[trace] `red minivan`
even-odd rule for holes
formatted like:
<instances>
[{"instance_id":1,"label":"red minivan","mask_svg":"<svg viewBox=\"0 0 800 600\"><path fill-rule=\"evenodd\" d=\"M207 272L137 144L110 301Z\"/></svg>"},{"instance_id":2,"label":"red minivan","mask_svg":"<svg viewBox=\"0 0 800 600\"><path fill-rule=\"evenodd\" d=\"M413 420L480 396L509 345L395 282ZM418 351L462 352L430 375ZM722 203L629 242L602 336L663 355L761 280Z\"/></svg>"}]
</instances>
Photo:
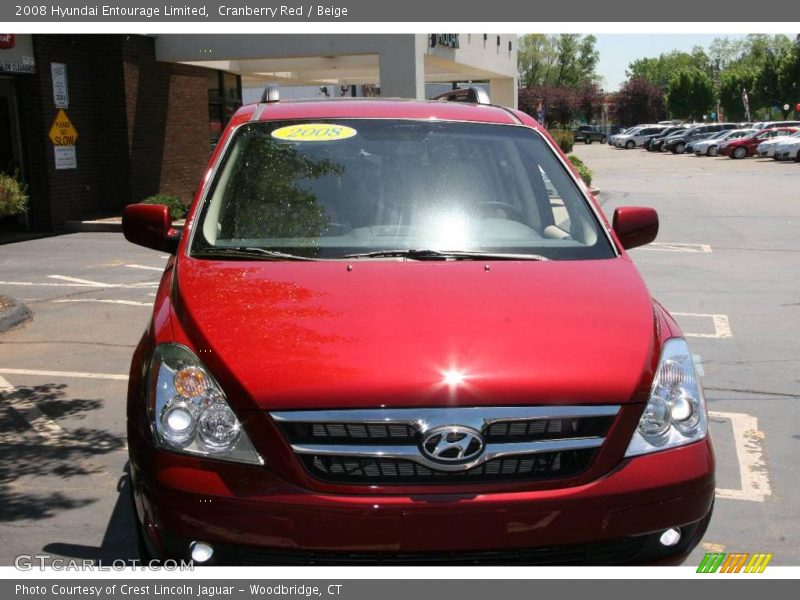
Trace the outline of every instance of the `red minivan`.
<instances>
[{"instance_id":1,"label":"red minivan","mask_svg":"<svg viewBox=\"0 0 800 600\"><path fill-rule=\"evenodd\" d=\"M197 564L676 564L696 546L710 521L714 496L714 461L704 398L689 349L676 322L652 297L625 250L653 241L659 228L652 208L617 208L610 226L588 189L546 131L524 112L488 104L483 94L459 94L454 101L344 100L281 102L271 87L259 104L242 107L224 130L181 233L173 229L165 206L133 205L124 210L123 229L129 241L172 254L158 289L151 321L133 356L127 407L131 485L142 558L192 560Z\"/></svg>"}]
</instances>

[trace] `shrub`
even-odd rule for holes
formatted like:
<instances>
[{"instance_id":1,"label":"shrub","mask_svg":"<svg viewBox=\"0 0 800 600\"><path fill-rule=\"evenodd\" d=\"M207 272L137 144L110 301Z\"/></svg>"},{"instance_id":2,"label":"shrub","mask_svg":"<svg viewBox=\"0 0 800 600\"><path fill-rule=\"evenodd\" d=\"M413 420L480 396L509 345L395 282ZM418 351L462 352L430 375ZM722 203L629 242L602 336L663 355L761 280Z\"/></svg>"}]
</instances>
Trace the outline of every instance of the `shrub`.
<instances>
[{"instance_id":1,"label":"shrub","mask_svg":"<svg viewBox=\"0 0 800 600\"><path fill-rule=\"evenodd\" d=\"M0 216L16 215L25 211L28 200L27 187L15 177L4 173L0 173Z\"/></svg>"},{"instance_id":2,"label":"shrub","mask_svg":"<svg viewBox=\"0 0 800 600\"><path fill-rule=\"evenodd\" d=\"M171 218L174 220L178 220L184 218L187 214L187 208L179 198L172 195L159 193L149 197L141 201L142 204L166 205L169 209Z\"/></svg>"},{"instance_id":3,"label":"shrub","mask_svg":"<svg viewBox=\"0 0 800 600\"><path fill-rule=\"evenodd\" d=\"M562 129L554 129L550 131L551 135L561 148L563 152L567 153L571 152L574 144L574 136L572 130Z\"/></svg>"},{"instance_id":4,"label":"shrub","mask_svg":"<svg viewBox=\"0 0 800 600\"><path fill-rule=\"evenodd\" d=\"M574 166L587 185L591 185L593 174L592 170L575 154L569 154L568 158Z\"/></svg>"}]
</instances>

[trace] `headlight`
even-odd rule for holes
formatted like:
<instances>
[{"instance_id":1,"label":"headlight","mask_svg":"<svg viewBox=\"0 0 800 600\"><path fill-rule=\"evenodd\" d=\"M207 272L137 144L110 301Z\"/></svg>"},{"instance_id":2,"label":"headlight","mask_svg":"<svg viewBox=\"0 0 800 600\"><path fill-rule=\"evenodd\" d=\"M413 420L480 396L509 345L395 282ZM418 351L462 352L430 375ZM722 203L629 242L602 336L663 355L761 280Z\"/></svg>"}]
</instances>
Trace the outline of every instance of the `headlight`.
<instances>
[{"instance_id":1,"label":"headlight","mask_svg":"<svg viewBox=\"0 0 800 600\"><path fill-rule=\"evenodd\" d=\"M151 366L148 405L154 438L159 446L178 452L253 464L264 464L227 402L224 393L196 356L187 347L177 344L161 344L156 348Z\"/></svg>"},{"instance_id":2,"label":"headlight","mask_svg":"<svg viewBox=\"0 0 800 600\"><path fill-rule=\"evenodd\" d=\"M661 356L649 399L625 456L633 456L675 447L701 440L707 436L707 417L705 401L702 389L697 377L692 356L685 341L681 338L671 338L663 346Z\"/></svg>"}]
</instances>

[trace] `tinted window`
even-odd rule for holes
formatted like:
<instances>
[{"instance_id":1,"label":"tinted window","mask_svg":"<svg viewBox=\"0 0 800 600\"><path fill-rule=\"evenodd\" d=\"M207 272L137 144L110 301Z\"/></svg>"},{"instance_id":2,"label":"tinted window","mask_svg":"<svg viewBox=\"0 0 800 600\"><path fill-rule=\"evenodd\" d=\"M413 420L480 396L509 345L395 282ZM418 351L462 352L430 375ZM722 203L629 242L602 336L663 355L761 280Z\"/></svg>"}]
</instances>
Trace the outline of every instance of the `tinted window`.
<instances>
[{"instance_id":1,"label":"tinted window","mask_svg":"<svg viewBox=\"0 0 800 600\"><path fill-rule=\"evenodd\" d=\"M581 192L541 135L529 128L499 125L417 121L365 120L328 120L319 127L350 127L355 133L350 138L325 141L277 139L272 133L295 123L251 123L241 127L226 154L202 212L192 251L209 247L254 246L320 258L338 258L350 253L402 249L468 250L541 254L553 258L601 258L615 255Z\"/></svg>"}]
</instances>

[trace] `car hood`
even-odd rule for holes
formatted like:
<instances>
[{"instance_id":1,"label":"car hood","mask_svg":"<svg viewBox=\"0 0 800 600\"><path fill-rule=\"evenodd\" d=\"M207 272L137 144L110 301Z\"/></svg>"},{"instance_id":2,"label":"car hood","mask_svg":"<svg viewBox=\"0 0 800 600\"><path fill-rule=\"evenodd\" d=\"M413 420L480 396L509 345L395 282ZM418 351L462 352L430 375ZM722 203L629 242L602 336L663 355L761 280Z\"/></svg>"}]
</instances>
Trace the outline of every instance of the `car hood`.
<instances>
[{"instance_id":1,"label":"car hood","mask_svg":"<svg viewBox=\"0 0 800 600\"><path fill-rule=\"evenodd\" d=\"M582 261L496 261L486 265L481 261L442 262L389 260L355 260L349 270L346 262L221 261L180 258L173 293L174 308L199 357L219 380L230 401L240 410L256 409L437 405L612 404L646 400L656 357L654 306L648 291L629 258ZM464 382L456 386L444 383L447 372L459 373Z\"/></svg>"}]
</instances>

